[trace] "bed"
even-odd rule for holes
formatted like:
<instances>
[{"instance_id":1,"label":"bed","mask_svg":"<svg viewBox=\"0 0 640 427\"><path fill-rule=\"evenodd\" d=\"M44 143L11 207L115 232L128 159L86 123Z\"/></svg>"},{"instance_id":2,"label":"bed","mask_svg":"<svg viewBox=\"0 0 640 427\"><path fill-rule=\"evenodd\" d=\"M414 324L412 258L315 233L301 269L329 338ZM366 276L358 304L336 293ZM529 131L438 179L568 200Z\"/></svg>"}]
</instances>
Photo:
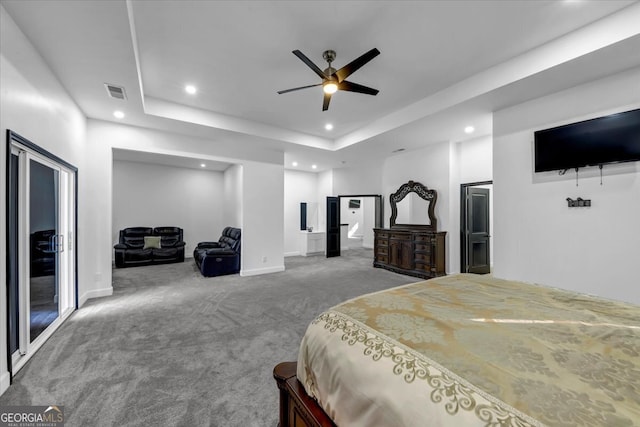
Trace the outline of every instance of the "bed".
<instances>
[{"instance_id":1,"label":"bed","mask_svg":"<svg viewBox=\"0 0 640 427\"><path fill-rule=\"evenodd\" d=\"M321 314L310 324L301 342L298 361L281 363L273 371L280 391L280 426L413 426L640 426L640 307L562 290L481 276L463 274L437 278L366 295L344 302Z\"/></svg>"}]
</instances>

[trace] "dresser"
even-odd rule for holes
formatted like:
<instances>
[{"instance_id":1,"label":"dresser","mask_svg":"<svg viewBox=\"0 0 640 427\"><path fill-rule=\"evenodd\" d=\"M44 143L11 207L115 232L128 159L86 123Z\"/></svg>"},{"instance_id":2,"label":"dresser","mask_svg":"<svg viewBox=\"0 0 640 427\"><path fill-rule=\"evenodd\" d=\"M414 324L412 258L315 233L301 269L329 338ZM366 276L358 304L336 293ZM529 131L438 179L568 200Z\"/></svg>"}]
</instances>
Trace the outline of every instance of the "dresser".
<instances>
[{"instance_id":1,"label":"dresser","mask_svg":"<svg viewBox=\"0 0 640 427\"><path fill-rule=\"evenodd\" d=\"M426 279L445 275L445 241L446 231L439 232L417 229L401 229L395 228L391 229L375 228L374 233L374 267L384 268L398 273L410 275Z\"/></svg>"},{"instance_id":2,"label":"dresser","mask_svg":"<svg viewBox=\"0 0 640 427\"><path fill-rule=\"evenodd\" d=\"M389 198L391 209L390 228L374 228L374 267L384 268L399 273L427 279L445 275L446 269L445 231L437 231L437 219L435 215L435 208L437 200L437 192L418 182L410 181L400 186L396 192L391 194Z\"/></svg>"}]
</instances>

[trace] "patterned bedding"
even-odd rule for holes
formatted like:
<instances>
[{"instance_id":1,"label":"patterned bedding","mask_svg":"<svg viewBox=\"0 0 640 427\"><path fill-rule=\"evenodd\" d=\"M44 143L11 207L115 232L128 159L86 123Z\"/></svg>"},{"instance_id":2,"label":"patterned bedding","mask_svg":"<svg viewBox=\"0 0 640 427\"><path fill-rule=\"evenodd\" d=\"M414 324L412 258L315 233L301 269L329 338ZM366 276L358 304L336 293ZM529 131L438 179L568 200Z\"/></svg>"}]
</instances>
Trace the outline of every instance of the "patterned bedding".
<instances>
[{"instance_id":1,"label":"patterned bedding","mask_svg":"<svg viewBox=\"0 0 640 427\"><path fill-rule=\"evenodd\" d=\"M443 277L362 296L333 307L311 323L301 343L297 375L307 391L339 426L367 427L378 426L640 426L640 307L556 289L474 275L458 275Z\"/></svg>"}]
</instances>

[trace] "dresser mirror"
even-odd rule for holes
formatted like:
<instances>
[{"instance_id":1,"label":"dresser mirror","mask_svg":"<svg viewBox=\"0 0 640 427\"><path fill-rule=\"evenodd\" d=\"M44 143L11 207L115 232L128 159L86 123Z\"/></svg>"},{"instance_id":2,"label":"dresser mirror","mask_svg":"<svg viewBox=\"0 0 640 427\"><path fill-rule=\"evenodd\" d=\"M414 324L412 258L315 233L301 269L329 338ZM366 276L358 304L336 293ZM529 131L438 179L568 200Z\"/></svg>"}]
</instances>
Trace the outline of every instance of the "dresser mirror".
<instances>
[{"instance_id":1,"label":"dresser mirror","mask_svg":"<svg viewBox=\"0 0 640 427\"><path fill-rule=\"evenodd\" d=\"M410 181L401 186L396 192L390 195L391 212L390 225L391 228L416 228L437 231L437 220L435 217L434 211L437 198L437 194L435 190L431 190L418 182Z\"/></svg>"}]
</instances>

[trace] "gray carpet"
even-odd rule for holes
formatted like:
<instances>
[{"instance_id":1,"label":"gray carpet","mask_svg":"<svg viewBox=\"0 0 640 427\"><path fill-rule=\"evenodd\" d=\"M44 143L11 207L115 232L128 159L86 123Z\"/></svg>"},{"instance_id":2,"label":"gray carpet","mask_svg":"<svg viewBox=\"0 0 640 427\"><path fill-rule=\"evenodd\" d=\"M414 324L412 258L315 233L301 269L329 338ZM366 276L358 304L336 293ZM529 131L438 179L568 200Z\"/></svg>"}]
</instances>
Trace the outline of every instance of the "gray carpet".
<instances>
[{"instance_id":1,"label":"gray carpet","mask_svg":"<svg viewBox=\"0 0 640 427\"><path fill-rule=\"evenodd\" d=\"M229 276L214 278L202 278L191 259L184 263L113 270L114 296L91 300L67 321L16 376L13 384L0 399L0 405L65 405L66 426L277 426L278 392L272 376L272 368L281 361L296 360L299 342L309 322L322 311L344 300L362 294L417 281L416 279L372 267L373 251L363 249L346 251L339 258L309 257L285 258L286 272L251 277Z\"/></svg>"}]
</instances>

